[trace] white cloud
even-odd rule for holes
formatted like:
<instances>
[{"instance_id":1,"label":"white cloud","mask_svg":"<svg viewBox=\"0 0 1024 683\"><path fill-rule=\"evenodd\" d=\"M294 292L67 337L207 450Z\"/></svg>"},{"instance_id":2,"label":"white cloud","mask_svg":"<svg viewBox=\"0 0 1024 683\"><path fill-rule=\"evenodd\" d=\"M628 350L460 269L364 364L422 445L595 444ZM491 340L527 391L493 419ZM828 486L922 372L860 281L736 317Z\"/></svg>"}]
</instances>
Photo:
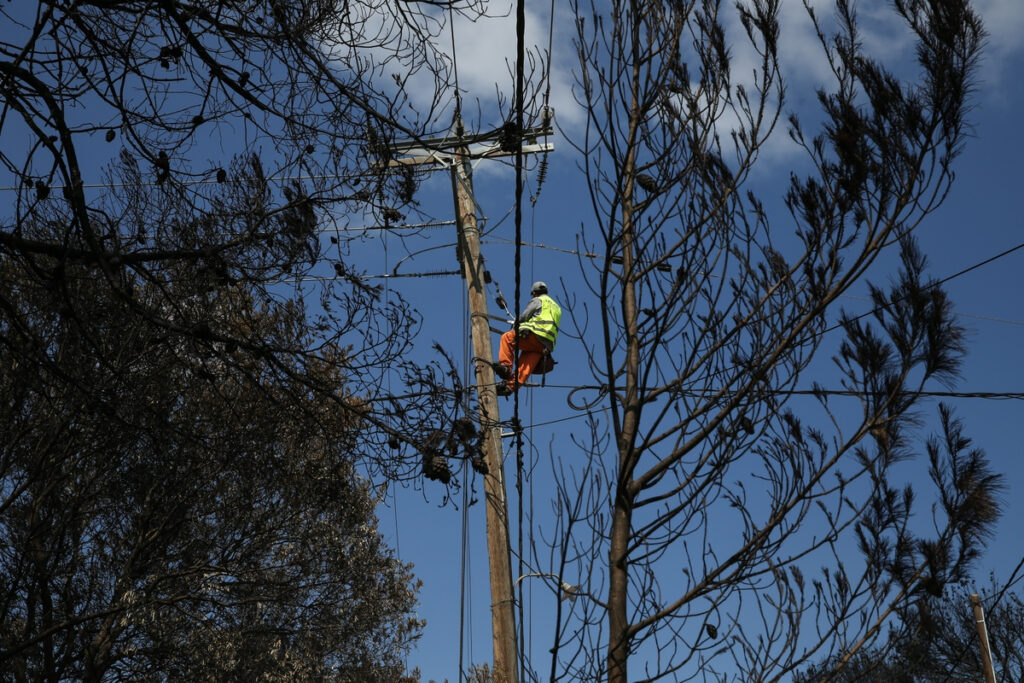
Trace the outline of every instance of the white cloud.
<instances>
[{"instance_id":1,"label":"white cloud","mask_svg":"<svg viewBox=\"0 0 1024 683\"><path fill-rule=\"evenodd\" d=\"M501 124L498 100L500 96L506 113L513 97L513 71L516 52L515 2L504 0L488 5L488 16L474 19L463 15L436 14L432 42L439 51L451 55L452 28L455 42L454 53L467 123L485 128ZM780 58L786 86L786 111L816 112L815 88L832 83L833 77L820 42L802 1L786 0L780 4ZM866 52L904 76L915 70L912 35L885 0L862 0L854 3L861 28L860 38ZM572 97L573 73L579 69L574 45L575 25L568 2L556 4L551 62L551 101L558 124L576 138L584 121L584 112ZM1008 61L1022 49L1019 37L1024 31L1024 0L975 0L975 6L985 22L989 38L980 76L986 92L1004 76ZM724 4L735 81L751 87L754 72L760 69L760 58L749 44L732 5ZM526 49L545 53L548 45L549 29L548 2L526 6ZM767 158L790 157L795 151L783 120L763 154ZM835 29L835 0L809 0L826 34ZM421 90L425 98L431 89L426 82ZM447 107L454 107L454 93L450 94ZM723 133L731 126L723 120Z\"/></svg>"},{"instance_id":2,"label":"white cloud","mask_svg":"<svg viewBox=\"0 0 1024 683\"><path fill-rule=\"evenodd\" d=\"M1019 58L1024 46L1021 36L1024 32L1024 3L1019 0L975 0L975 6L983 21L988 35L981 71L981 78L989 86L997 85L1007 76L1009 61Z\"/></svg>"},{"instance_id":3,"label":"white cloud","mask_svg":"<svg viewBox=\"0 0 1024 683\"><path fill-rule=\"evenodd\" d=\"M786 0L780 6L781 33L779 54L786 85L786 112L795 111L812 120L817 109L815 89L821 87L832 88L834 80L821 44L802 2ZM983 21L988 35L978 76L980 81L979 97L1000 97L1003 90L998 86L1010 76L1012 62L1020 62L1024 42L1020 38L1024 30L1024 0L975 0L973 4ZM880 62L899 76L913 79L918 75L913 34L894 12L890 3L883 0L862 0L854 3L859 30L858 38L866 54ZM751 70L758 67L757 56L747 44L738 20L734 18L728 27L734 61L733 76L749 83ZM762 160L780 162L791 156L796 149L787 137L784 123L762 151ZM819 22L827 36L837 28L834 0L810 0Z\"/></svg>"},{"instance_id":4,"label":"white cloud","mask_svg":"<svg viewBox=\"0 0 1024 683\"><path fill-rule=\"evenodd\" d=\"M324 41L323 49L340 60L351 51L348 45L359 44L358 54L382 67L378 74L385 89L391 89L390 73L406 78L405 89L414 110L423 112L432 104L437 84L428 70L421 70L411 75L402 72L402 63L393 59L395 45L416 45L418 39L425 38L426 53L438 55L454 68L463 102L463 120L472 131L492 129L502 124L514 101L514 74L517 46L515 7L513 0L499 0L486 5L487 16L431 8L414 17L419 31L418 36L388 12L386 3L367 8L346 27L350 31L336 41ZM574 129L583 119L583 112L572 98L572 70L577 62L572 40L573 23L566 2L556 8L560 20L555 23L550 62L550 106L555 109L557 125ZM547 2L538 11L527 6L525 18L525 47L536 68L531 78L538 82L547 63L550 23ZM440 111L436 112L436 122L443 127L448 126L455 109L456 95L453 81L450 88L440 94ZM503 172L501 164L489 164L497 173ZM393 38L383 46L381 36ZM542 94L547 84L539 83Z\"/></svg>"},{"instance_id":5,"label":"white cloud","mask_svg":"<svg viewBox=\"0 0 1024 683\"><path fill-rule=\"evenodd\" d=\"M457 17L454 24L459 85L466 103L479 101L485 116L497 114L487 109L496 106L499 92L507 107L514 95L513 89L517 42L515 8L510 4L504 7L496 3L490 6L489 12L492 16L471 21L463 17ZM571 96L571 71L576 63L575 51L572 46L572 36L565 34L572 30L573 23L560 16L554 27L555 33L551 60L551 106L555 108L559 122L563 125L573 125L581 121L582 115ZM525 36L526 50L546 55L549 39L550 17L545 13L538 13L527 7L525 15Z\"/></svg>"},{"instance_id":6,"label":"white cloud","mask_svg":"<svg viewBox=\"0 0 1024 683\"><path fill-rule=\"evenodd\" d=\"M985 24L990 40L991 47L1001 53L1005 53L1022 50L1021 34L1024 29L1024 4L1018 0L976 0L975 5Z\"/></svg>"}]
</instances>

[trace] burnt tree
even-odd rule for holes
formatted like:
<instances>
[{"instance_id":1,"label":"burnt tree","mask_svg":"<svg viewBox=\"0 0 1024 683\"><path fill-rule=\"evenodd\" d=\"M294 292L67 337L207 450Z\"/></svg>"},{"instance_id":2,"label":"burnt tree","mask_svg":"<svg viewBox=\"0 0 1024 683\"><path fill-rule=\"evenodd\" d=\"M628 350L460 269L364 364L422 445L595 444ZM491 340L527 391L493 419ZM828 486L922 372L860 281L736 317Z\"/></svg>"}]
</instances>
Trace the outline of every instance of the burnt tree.
<instances>
[{"instance_id":1,"label":"burnt tree","mask_svg":"<svg viewBox=\"0 0 1024 683\"><path fill-rule=\"evenodd\" d=\"M594 212L583 236L586 251L604 256L604 267L582 266L589 288L573 306L600 396L591 403L591 435L575 439L590 458L558 472L560 517L550 533L557 577L585 580L580 599L561 605L551 667L553 680L783 680L827 652L842 661L871 644L899 610L963 577L998 513L998 480L981 454L966 448L959 424L946 408L926 462L912 433L924 390L955 379L964 339L943 289L929 280L914 234L945 197L966 131L964 116L984 32L965 0L893 2L890 17L917 47L914 70L885 64L866 52L852 3L839 0L825 21L810 11L830 78L817 92L818 113L807 123L788 113L779 56L787 45L778 1L669 3L626 0L604 4L575 2L579 71L576 92L588 115L585 133L577 139ZM781 201L767 201L753 175L771 137L786 132L803 154L791 167ZM865 282L872 264L887 265L889 285L869 285L871 309L859 315L840 309L839 297ZM913 516L915 498L935 499L934 520Z\"/></svg>"}]
</instances>

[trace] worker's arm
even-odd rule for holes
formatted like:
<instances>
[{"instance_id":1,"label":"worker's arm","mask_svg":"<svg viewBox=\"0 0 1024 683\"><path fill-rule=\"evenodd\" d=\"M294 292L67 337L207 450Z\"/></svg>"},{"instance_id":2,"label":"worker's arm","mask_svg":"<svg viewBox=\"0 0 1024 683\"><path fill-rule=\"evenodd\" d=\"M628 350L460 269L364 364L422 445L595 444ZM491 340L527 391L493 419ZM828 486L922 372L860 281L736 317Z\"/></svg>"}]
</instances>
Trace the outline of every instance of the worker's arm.
<instances>
[{"instance_id":1,"label":"worker's arm","mask_svg":"<svg viewBox=\"0 0 1024 683\"><path fill-rule=\"evenodd\" d=\"M540 313L542 309L542 304L539 298L533 298L527 305L517 319L519 323L525 322L531 319Z\"/></svg>"}]
</instances>

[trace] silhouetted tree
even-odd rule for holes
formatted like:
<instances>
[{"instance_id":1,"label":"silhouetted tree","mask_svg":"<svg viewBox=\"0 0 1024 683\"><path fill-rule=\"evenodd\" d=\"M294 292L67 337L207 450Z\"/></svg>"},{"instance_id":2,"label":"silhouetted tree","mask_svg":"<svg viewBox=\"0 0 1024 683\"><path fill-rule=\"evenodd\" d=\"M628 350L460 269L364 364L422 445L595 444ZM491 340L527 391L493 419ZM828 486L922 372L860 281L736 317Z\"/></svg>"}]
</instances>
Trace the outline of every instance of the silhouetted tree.
<instances>
[{"instance_id":1,"label":"silhouetted tree","mask_svg":"<svg viewBox=\"0 0 1024 683\"><path fill-rule=\"evenodd\" d=\"M451 423L459 409L443 355L438 366L409 363L408 352L421 320L400 298L366 282L357 266L348 262L345 232L322 246L320 234L337 223L387 221L414 207L415 175L387 170L389 141L448 128L436 118L442 98L450 95L448 61L427 38L442 29L437 9L450 7L473 16L483 8L476 0L401 3L276 0L269 2L8 2L1 10L0 79L3 89L0 160L8 200L0 214L0 258L62 297L69 314L82 316L66 273L85 266L109 297L129 303L123 311L170 336L186 334L212 354L235 347L264 361L264 371L285 373L290 365L317 362L321 343L348 347L344 365L346 391L375 397L355 414L366 426L361 454L369 472L389 479L420 476L415 448L391 449L389 443L417 445L423 433ZM311 333L287 340L264 338L209 309L196 316L189 301L176 298L182 289L164 286L184 265L209 291L241 286L257 301L308 307ZM383 373L393 371L406 398L398 408L381 393ZM0 290L0 305L13 312L19 304L16 290ZM41 345L11 351L12 336L0 341L6 353L42 354ZM307 387L330 402L337 388L322 383ZM135 296L142 284L150 286L146 301ZM349 402L337 401L337 410L352 410Z\"/></svg>"},{"instance_id":2,"label":"silhouetted tree","mask_svg":"<svg viewBox=\"0 0 1024 683\"><path fill-rule=\"evenodd\" d=\"M885 642L867 651L859 653L837 671L835 660L813 666L797 679L808 683L826 679L842 683L904 681L919 683L974 683L984 679L979 638L969 595L975 591L958 588L945 591L942 596L924 596L906 609L901 618L889 631ZM1008 683L1024 679L1024 605L1019 594L994 582L982 595L989 641L997 682Z\"/></svg>"},{"instance_id":3,"label":"silhouetted tree","mask_svg":"<svg viewBox=\"0 0 1024 683\"><path fill-rule=\"evenodd\" d=\"M560 602L551 678L587 680L784 680L811 661L864 651L899 610L963 577L998 514L999 479L967 441L949 409L941 408L939 435L926 444L934 500L933 527L913 516L915 499L927 496L912 434L923 391L956 378L964 339L943 289L929 279L912 234L945 197L965 132L964 113L982 38L980 23L965 0L895 1L892 16L916 45L916 73L897 73L865 50L852 2L836 1L834 29L815 21L831 80L818 90L822 131L812 136L794 114L787 119L789 136L806 155L792 167L783 206L764 202L750 187L751 173L786 106L778 58L787 45L776 1L629 2L575 3L580 70L576 93L589 115L585 136L577 140L595 214L583 237L586 251L604 256L604 267L583 269L591 291L572 305L600 397L590 403L591 434L574 438L589 457L558 472L560 520L546 530L556 562L550 573L584 584L575 602ZM838 298L864 279L871 264L892 264L890 286L870 286L871 310L862 316L838 310Z\"/></svg>"},{"instance_id":4,"label":"silhouetted tree","mask_svg":"<svg viewBox=\"0 0 1024 683\"><path fill-rule=\"evenodd\" d=\"M8 350L0 356L0 546L0 667L15 680L298 680L395 681L404 676L402 658L423 624L413 616L417 586L408 567L395 559L376 529L374 489L356 471L360 399L345 395L348 411L309 392L309 387L331 383L344 392L344 349L330 343L319 347L320 361L301 363L281 355L271 365L253 349L294 346L311 331L298 305L260 303L245 286L213 287L200 269L178 267L164 279L132 283L130 300L112 293L95 266L67 264L57 287L39 281L37 272L0 261L0 280L9 294L0 325ZM231 329L230 339L260 338L260 344L234 346L191 328L213 317ZM161 307L174 300L179 309L165 314L176 326L153 326L132 310L137 306Z\"/></svg>"}]
</instances>

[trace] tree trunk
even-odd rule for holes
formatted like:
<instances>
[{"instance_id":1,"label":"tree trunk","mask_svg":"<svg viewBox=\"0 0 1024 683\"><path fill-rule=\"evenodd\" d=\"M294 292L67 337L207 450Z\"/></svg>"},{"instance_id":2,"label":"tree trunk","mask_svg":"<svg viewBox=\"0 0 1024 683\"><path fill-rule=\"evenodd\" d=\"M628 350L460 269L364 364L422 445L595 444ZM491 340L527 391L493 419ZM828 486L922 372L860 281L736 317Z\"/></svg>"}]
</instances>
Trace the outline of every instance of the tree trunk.
<instances>
[{"instance_id":1,"label":"tree trunk","mask_svg":"<svg viewBox=\"0 0 1024 683\"><path fill-rule=\"evenodd\" d=\"M626 683L629 648L629 623L627 610L628 578L628 551L632 514L632 506L628 496L627 487L620 482L615 501L612 524L611 544L609 561L610 581L608 604L609 627L608 668L607 680L611 683Z\"/></svg>"}]
</instances>

